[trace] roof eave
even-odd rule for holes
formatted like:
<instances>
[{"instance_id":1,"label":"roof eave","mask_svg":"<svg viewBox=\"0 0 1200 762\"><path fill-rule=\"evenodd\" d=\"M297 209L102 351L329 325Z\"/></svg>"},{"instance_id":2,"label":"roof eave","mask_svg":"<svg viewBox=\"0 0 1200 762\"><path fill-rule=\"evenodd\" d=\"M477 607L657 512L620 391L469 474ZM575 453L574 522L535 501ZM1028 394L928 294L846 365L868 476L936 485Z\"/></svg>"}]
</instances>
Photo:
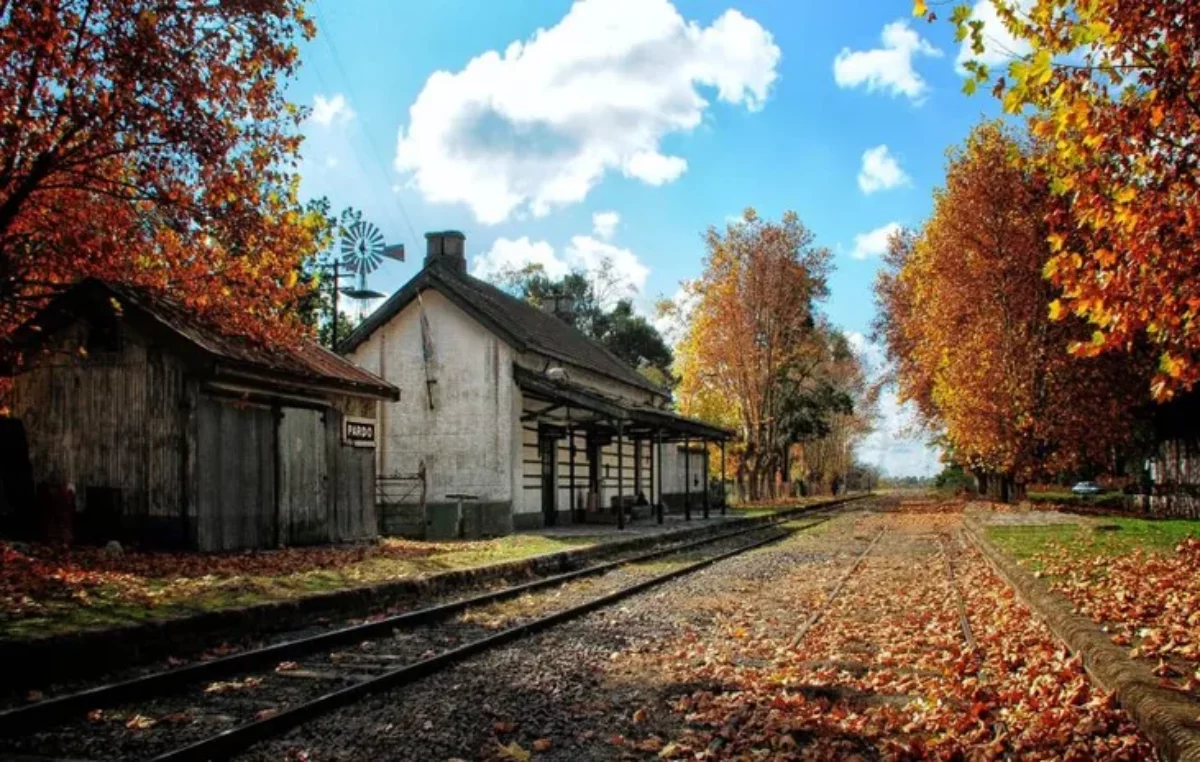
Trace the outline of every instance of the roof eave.
<instances>
[{"instance_id":1,"label":"roof eave","mask_svg":"<svg viewBox=\"0 0 1200 762\"><path fill-rule=\"evenodd\" d=\"M312 390L329 394L338 394L382 400L399 401L401 393L399 389L390 385L384 386L339 380L327 377L316 379L306 376L278 371L256 365L224 362L217 362L211 373L212 380L232 380L292 390Z\"/></svg>"}]
</instances>

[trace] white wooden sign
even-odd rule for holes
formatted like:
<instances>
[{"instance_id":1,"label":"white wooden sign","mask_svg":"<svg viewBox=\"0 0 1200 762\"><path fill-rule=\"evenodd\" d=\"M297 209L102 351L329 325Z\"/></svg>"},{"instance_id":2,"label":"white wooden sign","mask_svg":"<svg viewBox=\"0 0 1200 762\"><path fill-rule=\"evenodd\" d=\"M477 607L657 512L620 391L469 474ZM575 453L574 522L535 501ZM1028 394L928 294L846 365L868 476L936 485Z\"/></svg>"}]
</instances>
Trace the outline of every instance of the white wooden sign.
<instances>
[{"instance_id":1,"label":"white wooden sign","mask_svg":"<svg viewBox=\"0 0 1200 762\"><path fill-rule=\"evenodd\" d=\"M348 445L359 447L375 447L376 441L376 420L372 418L364 418L345 416L343 430L343 442Z\"/></svg>"}]
</instances>

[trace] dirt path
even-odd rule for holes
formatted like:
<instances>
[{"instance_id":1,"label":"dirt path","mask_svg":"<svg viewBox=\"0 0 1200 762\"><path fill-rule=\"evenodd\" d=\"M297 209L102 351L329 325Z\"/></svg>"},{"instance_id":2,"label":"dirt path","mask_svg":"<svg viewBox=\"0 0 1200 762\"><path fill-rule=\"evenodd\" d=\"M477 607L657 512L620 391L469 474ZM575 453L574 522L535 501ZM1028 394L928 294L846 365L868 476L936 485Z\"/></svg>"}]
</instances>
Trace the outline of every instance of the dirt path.
<instances>
[{"instance_id":1,"label":"dirt path","mask_svg":"<svg viewBox=\"0 0 1200 762\"><path fill-rule=\"evenodd\" d=\"M1146 759L1153 753L1111 701L1093 690L1079 666L993 575L975 549L960 540L960 514L883 512L859 509L783 543L747 554L542 635L479 657L409 688L374 697L250 751L247 759L387 759L391 760L522 759L588 760L673 758L816 759L953 758L956 754L1031 759ZM970 641L961 624L966 610Z\"/></svg>"}]
</instances>

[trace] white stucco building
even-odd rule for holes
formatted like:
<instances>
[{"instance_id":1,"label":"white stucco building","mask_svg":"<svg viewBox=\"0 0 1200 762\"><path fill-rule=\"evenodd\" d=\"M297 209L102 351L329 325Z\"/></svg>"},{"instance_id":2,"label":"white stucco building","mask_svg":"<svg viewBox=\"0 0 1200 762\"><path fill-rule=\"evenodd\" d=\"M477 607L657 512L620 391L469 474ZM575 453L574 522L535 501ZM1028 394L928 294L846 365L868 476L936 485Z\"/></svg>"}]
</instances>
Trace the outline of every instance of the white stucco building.
<instances>
[{"instance_id":1,"label":"white stucco building","mask_svg":"<svg viewBox=\"0 0 1200 762\"><path fill-rule=\"evenodd\" d=\"M670 395L570 324L566 303L545 311L467 274L463 234L451 231L427 234L425 267L352 332L341 348L357 364L404 390L401 400L380 406L376 467L381 477L425 471L426 495L424 513L416 496L380 506L386 531L432 537L489 535L571 521L618 521L626 518L614 505L635 506L629 518L655 520L651 504L702 512L707 501L707 459L702 451L685 457L685 447L725 441L730 432L672 413ZM460 522L457 495L468 495Z\"/></svg>"}]
</instances>

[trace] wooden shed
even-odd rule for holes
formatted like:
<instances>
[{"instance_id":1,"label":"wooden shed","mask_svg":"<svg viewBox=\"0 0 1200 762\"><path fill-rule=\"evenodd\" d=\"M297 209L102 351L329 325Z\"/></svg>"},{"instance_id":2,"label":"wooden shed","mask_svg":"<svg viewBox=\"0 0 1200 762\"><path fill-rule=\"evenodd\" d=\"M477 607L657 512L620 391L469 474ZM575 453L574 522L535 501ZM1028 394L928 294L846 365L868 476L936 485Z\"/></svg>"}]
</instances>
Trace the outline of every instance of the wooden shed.
<instances>
[{"instance_id":1,"label":"wooden shed","mask_svg":"<svg viewBox=\"0 0 1200 762\"><path fill-rule=\"evenodd\" d=\"M23 425L32 479L44 496L48 488L74 492L74 515L56 519L74 539L105 542L114 539L149 546L225 550L365 539L376 535L374 435L379 401L399 399L397 388L309 340L285 349L265 347L201 323L171 300L139 290L86 279L63 294L14 334L25 363L13 373L10 414ZM54 521L44 500L26 507L25 526L44 528Z\"/></svg>"}]
</instances>

